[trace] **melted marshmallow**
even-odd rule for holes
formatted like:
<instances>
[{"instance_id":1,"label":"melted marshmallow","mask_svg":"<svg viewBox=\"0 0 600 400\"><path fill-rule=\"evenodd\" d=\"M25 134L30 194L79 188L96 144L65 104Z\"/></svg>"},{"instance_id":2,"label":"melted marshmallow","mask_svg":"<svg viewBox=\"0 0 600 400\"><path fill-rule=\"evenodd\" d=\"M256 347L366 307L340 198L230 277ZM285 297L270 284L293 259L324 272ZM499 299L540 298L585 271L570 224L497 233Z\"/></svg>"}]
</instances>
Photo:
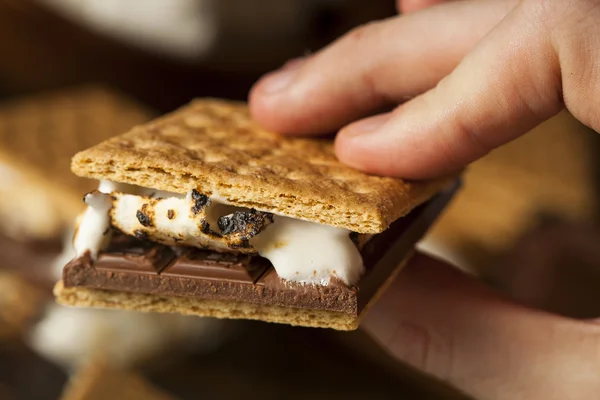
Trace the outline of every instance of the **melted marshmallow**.
<instances>
[{"instance_id":1,"label":"melted marshmallow","mask_svg":"<svg viewBox=\"0 0 600 400\"><path fill-rule=\"evenodd\" d=\"M150 230L155 231L147 235L150 240L157 239L156 232L165 237L172 238L178 238L179 244L200 247L215 248L219 250L229 250L226 246L215 240L211 240L202 233L202 225L198 220L190 216L190 211L194 203L191 192L185 196L173 193L162 192L153 196L162 198L155 203L152 219L153 226ZM115 195L116 199L113 203L113 224L126 234L132 235L141 226L136 214L148 200L138 195L126 194ZM212 228L218 230L216 220L214 216L215 221L210 223Z\"/></svg>"},{"instance_id":2,"label":"melted marshmallow","mask_svg":"<svg viewBox=\"0 0 600 400\"><path fill-rule=\"evenodd\" d=\"M281 278L294 282L328 284L331 277L336 277L348 284L356 283L364 270L362 258L356 246L350 238L349 230L283 216L275 215L273 223L262 232L250 240L251 245L257 250L259 254L270 261ZM189 216L189 194L185 198L181 195L132 186L102 181L98 191L87 195L85 199L88 207L81 220L74 244L78 257L89 250L94 258L107 243L106 233L110 224L109 212L112 207L109 193L116 191L130 194L122 197L123 203L116 210L114 217L122 228L137 223L136 213L144 203L140 195L151 195L165 199L156 213L156 226L169 232L181 234L186 242L191 242L198 229L197 225ZM211 199L213 203L207 209L212 220L216 218L216 210L223 209L232 210L218 203L215 196ZM176 209L176 218L171 220L165 217L168 209Z\"/></svg>"},{"instance_id":3,"label":"melted marshmallow","mask_svg":"<svg viewBox=\"0 0 600 400\"><path fill-rule=\"evenodd\" d=\"M356 283L363 271L362 258L356 246L349 237L350 231L345 229L325 225L286 217L274 216L274 223L270 225L260 234L249 241L256 248L260 255L270 260L279 276L284 279L297 282L327 284L332 276L339 278L347 284Z\"/></svg>"},{"instance_id":4,"label":"melted marshmallow","mask_svg":"<svg viewBox=\"0 0 600 400\"><path fill-rule=\"evenodd\" d=\"M112 207L112 202L109 194L113 192L120 192L144 195L150 195L166 197L169 196L176 196L176 194L158 191L127 184L101 180L97 191L86 194L84 201L88 206L85 211L79 218L77 224L78 228L73 239L73 245L77 257L82 256L85 252L89 251L94 260L97 256L98 252L106 246L110 239L110 221L109 212Z\"/></svg>"},{"instance_id":5,"label":"melted marshmallow","mask_svg":"<svg viewBox=\"0 0 600 400\"><path fill-rule=\"evenodd\" d=\"M84 200L88 206L79 220L77 234L75 235L73 244L78 257L82 255L87 251L90 251L91 257L95 259L98 253L107 243L110 238L109 221L108 213L112 205L111 200L109 195L99 192L93 192L86 195Z\"/></svg>"}]
</instances>

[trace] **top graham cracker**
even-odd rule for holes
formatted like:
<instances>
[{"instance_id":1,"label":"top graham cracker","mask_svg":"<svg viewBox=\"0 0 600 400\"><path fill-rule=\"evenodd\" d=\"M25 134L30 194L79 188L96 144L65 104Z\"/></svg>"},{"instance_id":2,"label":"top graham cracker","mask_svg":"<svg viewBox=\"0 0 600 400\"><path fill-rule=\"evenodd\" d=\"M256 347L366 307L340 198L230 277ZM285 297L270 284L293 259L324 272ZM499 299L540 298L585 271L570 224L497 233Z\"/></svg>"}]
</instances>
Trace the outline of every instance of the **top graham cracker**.
<instances>
[{"instance_id":1,"label":"top graham cracker","mask_svg":"<svg viewBox=\"0 0 600 400\"><path fill-rule=\"evenodd\" d=\"M214 99L198 99L173 112L74 155L71 166L74 173L83 177L126 183L166 191L185 193L192 189L232 204L344 228L361 233L378 233L386 229L392 222L432 196L448 183L448 179L414 182L393 178L368 175L340 163L335 156L332 140L285 137L265 129L251 119L247 106L243 103Z\"/></svg>"}]
</instances>

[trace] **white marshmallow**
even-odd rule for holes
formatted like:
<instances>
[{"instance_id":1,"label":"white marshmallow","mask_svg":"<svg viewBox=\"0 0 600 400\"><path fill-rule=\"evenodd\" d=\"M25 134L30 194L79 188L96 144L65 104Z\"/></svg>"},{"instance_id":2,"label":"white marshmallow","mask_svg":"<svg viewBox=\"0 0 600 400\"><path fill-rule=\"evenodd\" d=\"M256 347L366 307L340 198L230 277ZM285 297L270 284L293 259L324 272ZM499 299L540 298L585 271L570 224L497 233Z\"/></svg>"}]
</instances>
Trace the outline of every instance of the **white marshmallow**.
<instances>
[{"instance_id":1,"label":"white marshmallow","mask_svg":"<svg viewBox=\"0 0 600 400\"><path fill-rule=\"evenodd\" d=\"M257 249L260 255L270 260L279 276L284 279L297 282L327 284L332 276L339 278L347 284L356 283L364 270L361 256L356 246L349 237L350 231L345 229L305 221L281 216L274 216L274 222L258 235L250 240L253 247Z\"/></svg>"},{"instance_id":2,"label":"white marshmallow","mask_svg":"<svg viewBox=\"0 0 600 400\"><path fill-rule=\"evenodd\" d=\"M79 220L79 225L73 243L77 257L82 256L86 251L90 251L91 257L95 259L100 249L104 248L110 239L110 222L108 213L112 206L111 199L109 195L99 192L92 192L85 195L85 201L88 205L84 213Z\"/></svg>"}]
</instances>

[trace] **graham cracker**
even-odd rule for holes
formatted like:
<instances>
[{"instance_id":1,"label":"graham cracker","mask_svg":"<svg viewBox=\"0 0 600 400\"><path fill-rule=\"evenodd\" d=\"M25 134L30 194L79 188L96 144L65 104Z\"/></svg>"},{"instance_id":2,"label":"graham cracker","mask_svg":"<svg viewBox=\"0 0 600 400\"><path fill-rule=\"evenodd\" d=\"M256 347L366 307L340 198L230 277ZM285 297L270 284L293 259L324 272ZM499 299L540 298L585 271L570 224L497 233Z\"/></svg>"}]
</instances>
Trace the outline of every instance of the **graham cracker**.
<instances>
[{"instance_id":1,"label":"graham cracker","mask_svg":"<svg viewBox=\"0 0 600 400\"><path fill-rule=\"evenodd\" d=\"M89 85L66 90L34 95L13 100L0 104L0 167L4 166L0 171L7 175L3 180L5 184L0 189L0 215L20 219L10 223L17 226L24 219L31 218L30 223L24 222L32 236L48 237L57 232L60 224L70 225L83 206L80 196L96 187L97 183L74 176L70 171L70 159L74 153L101 141L126 131L135 125L150 120L152 113L141 105L119 93L105 87ZM49 211L44 214L54 214L53 218L46 216L43 221L34 213L14 209L24 203L18 198L33 197L30 202L45 203Z\"/></svg>"},{"instance_id":2,"label":"graham cracker","mask_svg":"<svg viewBox=\"0 0 600 400\"><path fill-rule=\"evenodd\" d=\"M184 194L192 189L236 205L345 228L361 233L377 233L383 231L394 221L429 198L448 183L449 179L415 182L393 178L368 175L344 165L335 158L332 140L285 137L264 129L251 119L247 104L215 99L198 99L182 108L79 153L72 160L72 171L82 177L108 180Z\"/></svg>"},{"instance_id":3,"label":"graham cracker","mask_svg":"<svg viewBox=\"0 0 600 400\"><path fill-rule=\"evenodd\" d=\"M115 400L176 400L174 397L155 387L143 377L135 372L111 368L107 362L100 358L81 367L70 380L59 400L104 400L108 399Z\"/></svg>"},{"instance_id":4,"label":"graham cracker","mask_svg":"<svg viewBox=\"0 0 600 400\"><path fill-rule=\"evenodd\" d=\"M54 293L57 303L68 306L131 310L143 312L176 313L184 315L190 315L223 319L244 319L306 327L327 328L343 331L349 331L357 329L362 318L368 310L377 300L405 265L410 257L406 257L379 288L359 315L352 315L340 312L283 307L272 305L261 305L252 303L229 300L212 300L187 297L168 296L97 289L82 287L65 287L62 280L57 283L54 288Z\"/></svg>"},{"instance_id":5,"label":"graham cracker","mask_svg":"<svg viewBox=\"0 0 600 400\"><path fill-rule=\"evenodd\" d=\"M6 339L15 338L23 334L40 311L45 297L41 290L31 285L17 275L4 272L0 272L0 339Z\"/></svg>"}]
</instances>

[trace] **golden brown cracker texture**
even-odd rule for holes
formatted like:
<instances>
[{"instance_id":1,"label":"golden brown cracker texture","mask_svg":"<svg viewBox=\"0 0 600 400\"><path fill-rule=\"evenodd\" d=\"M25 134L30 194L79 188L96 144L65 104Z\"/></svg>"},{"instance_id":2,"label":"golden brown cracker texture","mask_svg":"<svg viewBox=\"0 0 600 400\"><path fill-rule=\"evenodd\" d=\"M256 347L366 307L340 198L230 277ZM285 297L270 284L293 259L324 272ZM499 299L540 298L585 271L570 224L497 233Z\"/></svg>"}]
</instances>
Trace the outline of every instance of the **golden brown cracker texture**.
<instances>
[{"instance_id":1,"label":"golden brown cracker texture","mask_svg":"<svg viewBox=\"0 0 600 400\"><path fill-rule=\"evenodd\" d=\"M386 229L389 224L429 198L448 183L449 179L415 182L393 178L368 175L346 166L335 158L332 140L285 137L264 129L252 120L246 104L214 99L198 99L180 109L81 152L73 158L72 169L76 175L89 178L109 180L180 193L195 189L207 195L219 197L233 204L345 228L361 233L377 233Z\"/></svg>"}]
</instances>

